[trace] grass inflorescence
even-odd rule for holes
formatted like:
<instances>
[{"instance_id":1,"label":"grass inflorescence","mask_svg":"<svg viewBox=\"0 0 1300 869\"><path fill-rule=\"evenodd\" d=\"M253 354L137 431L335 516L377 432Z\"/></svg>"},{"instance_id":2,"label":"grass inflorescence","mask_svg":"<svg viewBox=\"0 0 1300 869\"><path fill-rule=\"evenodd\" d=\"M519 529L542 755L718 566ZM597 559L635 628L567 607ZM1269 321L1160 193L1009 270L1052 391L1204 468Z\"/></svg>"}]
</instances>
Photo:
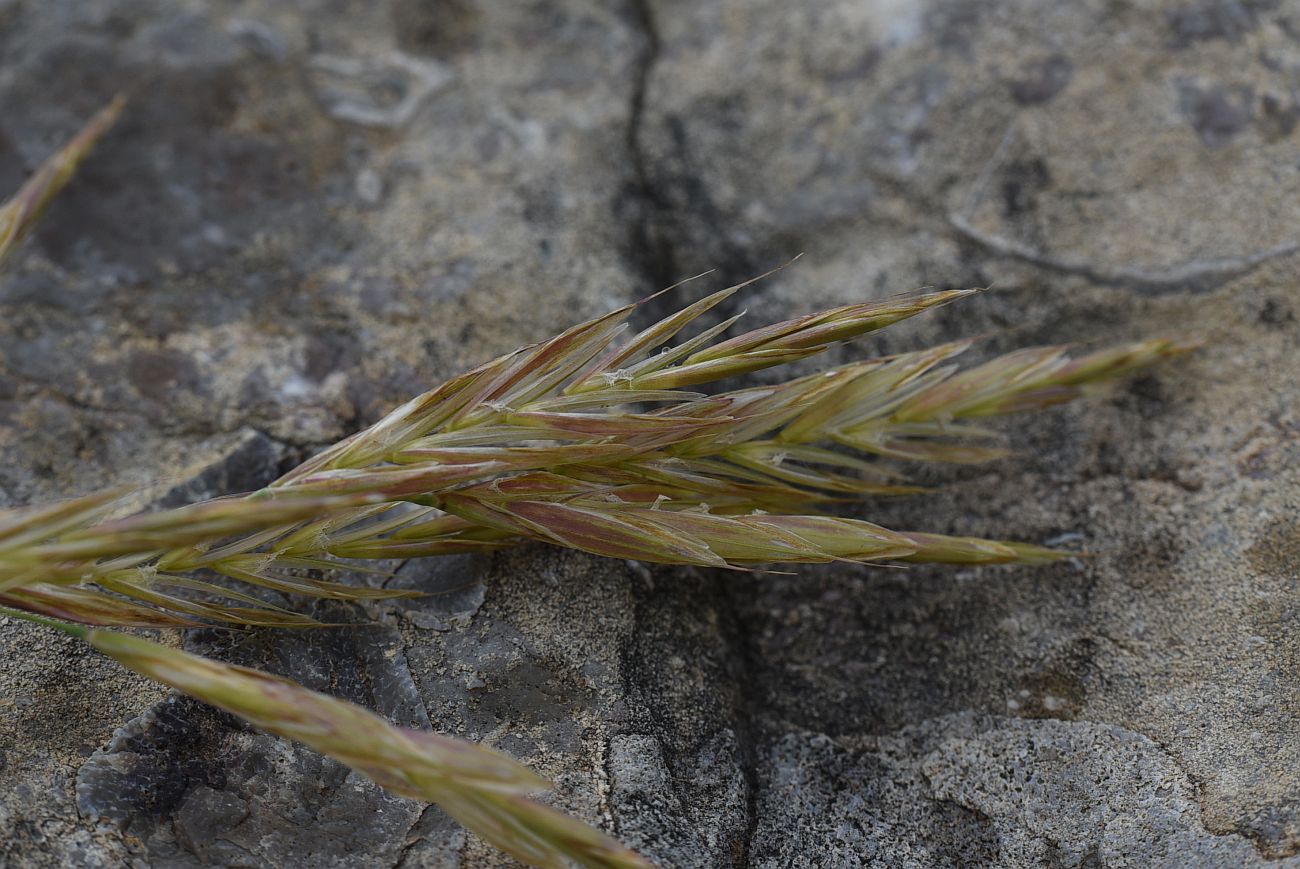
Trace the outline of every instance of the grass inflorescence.
<instances>
[{"instance_id":1,"label":"grass inflorescence","mask_svg":"<svg viewBox=\"0 0 1300 869\"><path fill-rule=\"evenodd\" d=\"M742 570L775 563L857 562L1038 563L1068 554L1030 544L888 529L830 512L843 501L919 492L903 473L908 462L974 463L1004 455L985 419L1038 409L1078 398L1094 385L1191 349L1186 340L1159 338L1073 357L1062 346L1021 350L963 370L956 362L970 341L847 364L773 385L707 392L698 388L807 358L971 294L968 290L923 293L839 307L728 336L739 316L681 338L696 320L744 288L723 289L626 338L635 303L493 360L412 400L255 493L115 518L120 492L99 493L63 503L0 512L0 602L14 615L63 627L124 666L338 759L397 793L437 803L488 842L535 866L648 866L607 836L528 797L547 783L504 755L469 743L392 726L366 710L263 673L208 660L130 635L72 625L172 628L214 623L238 626L310 627L316 620L257 597L258 588L305 596L356 599L410 595L319 578L318 572L350 567L350 560L394 559L489 550L535 541L617 558ZM121 108L120 100L102 112L0 211L0 258L18 240Z\"/></svg>"}]
</instances>

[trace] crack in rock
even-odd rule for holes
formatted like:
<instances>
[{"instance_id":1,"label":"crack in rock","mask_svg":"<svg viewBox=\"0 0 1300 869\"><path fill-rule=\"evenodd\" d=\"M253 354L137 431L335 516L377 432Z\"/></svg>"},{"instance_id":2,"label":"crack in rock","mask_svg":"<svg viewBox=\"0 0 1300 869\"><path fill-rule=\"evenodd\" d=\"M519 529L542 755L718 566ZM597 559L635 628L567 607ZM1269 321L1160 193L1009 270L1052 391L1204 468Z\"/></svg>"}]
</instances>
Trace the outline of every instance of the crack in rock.
<instances>
[{"instance_id":1,"label":"crack in rock","mask_svg":"<svg viewBox=\"0 0 1300 869\"><path fill-rule=\"evenodd\" d=\"M1104 266L1081 260L1049 254L1026 244L978 229L965 216L953 214L948 217L951 226L964 237L998 254L1018 259L1050 270L1083 277L1096 284L1118 286L1149 295L1158 295L1182 291L1206 293L1247 274L1272 260L1292 255L1300 250L1300 242L1287 242L1244 256L1193 260L1160 268L1148 268L1125 266Z\"/></svg>"}]
</instances>

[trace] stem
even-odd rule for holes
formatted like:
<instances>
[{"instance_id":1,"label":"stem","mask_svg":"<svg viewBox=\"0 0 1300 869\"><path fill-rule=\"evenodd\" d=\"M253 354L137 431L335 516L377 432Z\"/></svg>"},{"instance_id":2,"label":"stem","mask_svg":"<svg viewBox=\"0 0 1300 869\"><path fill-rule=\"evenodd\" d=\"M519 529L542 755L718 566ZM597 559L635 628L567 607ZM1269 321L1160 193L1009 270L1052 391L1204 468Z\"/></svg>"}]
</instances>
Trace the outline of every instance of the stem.
<instances>
[{"instance_id":1,"label":"stem","mask_svg":"<svg viewBox=\"0 0 1300 869\"><path fill-rule=\"evenodd\" d=\"M0 615L12 617L24 620L62 631L81 640L87 640L90 630L81 626L22 611L0 606Z\"/></svg>"}]
</instances>

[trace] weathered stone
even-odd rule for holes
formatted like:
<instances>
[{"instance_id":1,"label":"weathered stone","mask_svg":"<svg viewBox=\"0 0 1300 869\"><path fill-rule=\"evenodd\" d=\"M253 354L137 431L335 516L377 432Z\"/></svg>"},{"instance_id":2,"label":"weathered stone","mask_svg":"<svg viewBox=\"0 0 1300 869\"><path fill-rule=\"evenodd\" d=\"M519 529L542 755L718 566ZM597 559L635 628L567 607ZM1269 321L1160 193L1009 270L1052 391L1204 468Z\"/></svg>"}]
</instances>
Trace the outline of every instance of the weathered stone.
<instances>
[{"instance_id":1,"label":"weathered stone","mask_svg":"<svg viewBox=\"0 0 1300 869\"><path fill-rule=\"evenodd\" d=\"M757 867L957 866L984 865L1084 867L1114 865L1239 867L1272 865L1241 834L1217 835L1204 828L1193 784L1173 759L1149 739L1117 727L1052 720L1040 722L960 714L918 723L899 731L848 744L817 734L792 730L776 741L761 764L763 789L750 864Z\"/></svg>"},{"instance_id":2,"label":"weathered stone","mask_svg":"<svg viewBox=\"0 0 1300 869\"><path fill-rule=\"evenodd\" d=\"M847 509L888 526L1022 539L1088 551L1089 557L1041 569L817 567L784 577L649 568L543 548L389 565L393 575L350 578L426 592L425 598L318 610L336 621L378 624L302 634L196 632L188 647L277 672L368 705L398 721L492 742L556 780L553 803L603 826L665 866L1300 866L1297 583L1300 579L1300 393L1296 378L1300 203L1294 139L1300 15L1288 2L1051 3L1044 0L783 3L776 0L566 0L552 3L131 0L0 2L0 186L13 190L40 158L117 90L130 93L128 112L0 276L0 503L29 503L122 483L142 485L141 507L254 489L315 447L346 434L447 375L709 267L720 273L648 304L641 319L804 252L802 261L731 300L756 322L931 284L995 288L830 356L834 361L985 334L976 357L1019 346L1195 332L1206 349L1071 407L1007 423L1017 458L982 468L920 470L933 495ZM437 810L391 797L345 768L135 678L69 640L9 620L0 624L0 863L12 866L370 865L511 866Z\"/></svg>"}]
</instances>

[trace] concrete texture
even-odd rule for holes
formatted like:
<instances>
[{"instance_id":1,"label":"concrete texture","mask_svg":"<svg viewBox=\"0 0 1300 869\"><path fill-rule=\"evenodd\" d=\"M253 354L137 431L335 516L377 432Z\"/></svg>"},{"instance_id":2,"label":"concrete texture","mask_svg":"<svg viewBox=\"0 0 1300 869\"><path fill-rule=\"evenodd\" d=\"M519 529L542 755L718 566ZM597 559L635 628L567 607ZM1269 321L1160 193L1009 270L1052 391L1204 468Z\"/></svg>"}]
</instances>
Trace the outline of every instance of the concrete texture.
<instances>
[{"instance_id":1,"label":"concrete texture","mask_svg":"<svg viewBox=\"0 0 1300 869\"><path fill-rule=\"evenodd\" d=\"M830 568L748 577L630 565L536 546L488 557L405 563L391 582L431 593L407 604L330 610L332 620L379 624L297 636L195 632L186 646L285 673L408 722L493 742L557 781L553 799L667 866L1300 866L1300 410L1300 157L1300 6L1290 0L817 2L628 2L0 0L0 189L14 189L38 160L119 89L132 97L126 115L0 277L0 503L26 503L131 482L165 503L257 487L295 460L464 367L710 267L719 274L654 303L645 316L805 252L803 260L734 300L755 322L926 285L995 289L834 355L840 360L984 334L979 354L1039 343L1114 341L1167 332L1200 334L1206 350L1090 400L1007 426L1017 458L978 469L921 472L941 493L854 511L888 526L1017 538L1086 549L1088 558L1040 569ZM345 769L138 680L46 631L0 623L0 865L500 867L507 864L435 810L390 797Z\"/></svg>"}]
</instances>

